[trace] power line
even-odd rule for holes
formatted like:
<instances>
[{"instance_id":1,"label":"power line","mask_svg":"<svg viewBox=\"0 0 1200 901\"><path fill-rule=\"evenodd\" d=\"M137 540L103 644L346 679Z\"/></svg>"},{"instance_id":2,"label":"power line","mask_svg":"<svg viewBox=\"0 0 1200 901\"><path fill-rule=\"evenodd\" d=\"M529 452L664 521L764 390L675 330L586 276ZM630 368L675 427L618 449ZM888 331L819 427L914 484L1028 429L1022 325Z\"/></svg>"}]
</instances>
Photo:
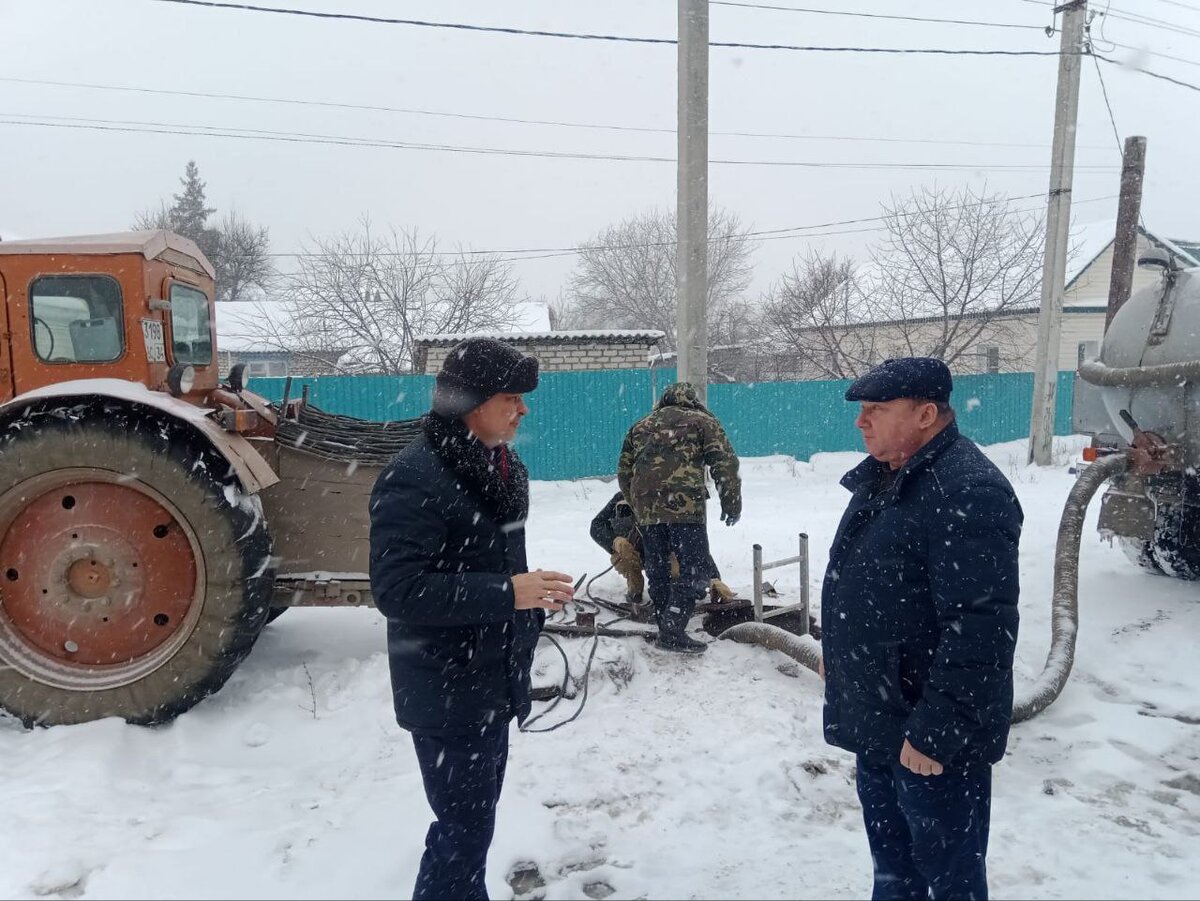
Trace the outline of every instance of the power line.
<instances>
[{"instance_id":1,"label":"power line","mask_svg":"<svg viewBox=\"0 0 1200 901\"><path fill-rule=\"evenodd\" d=\"M1154 78L1168 82L1191 90L1200 92L1200 85L1187 82L1140 67L1127 64L1112 58L1107 57L1093 51L1092 55L1098 60Z\"/></svg>"},{"instance_id":2,"label":"power line","mask_svg":"<svg viewBox=\"0 0 1200 901\"><path fill-rule=\"evenodd\" d=\"M277 104L440 117L466 120L593 130L676 135L676 128L637 126L484 115L415 108L223 93L166 89L0 76L0 82L109 91ZM778 133L711 130L709 135L720 136L811 141L822 140L835 141L1047 149L1049 144L926 138L899 138L871 136ZM1108 149L1092 145L1078 145L1080 149Z\"/></svg>"},{"instance_id":3,"label":"power line","mask_svg":"<svg viewBox=\"0 0 1200 901\"><path fill-rule=\"evenodd\" d=\"M1116 20L1135 24L1169 33L1192 37L1200 37L1200 30L1187 27L1170 21L1117 10L1110 9L1101 14Z\"/></svg>"},{"instance_id":4,"label":"power line","mask_svg":"<svg viewBox=\"0 0 1200 901\"><path fill-rule=\"evenodd\" d=\"M1166 20L1109 8L1100 14L1110 18L1185 36L1200 37L1200 31ZM1043 2L1043 0L1021 0L1024 2L1041 7L1047 10L1052 10L1055 4ZM1200 11L1187 7L1183 7L1196 11Z\"/></svg>"},{"instance_id":5,"label":"power line","mask_svg":"<svg viewBox=\"0 0 1200 901\"><path fill-rule=\"evenodd\" d=\"M1200 7L1193 6L1179 1L1180 0L1156 0L1156 2L1175 7L1194 13L1200 13Z\"/></svg>"},{"instance_id":6,"label":"power line","mask_svg":"<svg viewBox=\"0 0 1200 901\"><path fill-rule=\"evenodd\" d=\"M731 233L710 238L710 243L740 236L756 242L794 238L822 237L878 231L880 226L832 231L843 226L882 222L893 217L882 215L804 225ZM462 256L483 255L510 256L504 262L544 259L578 254L592 246L586 243L572 246L443 251L417 251L410 253L382 253L381 256ZM611 250L674 246L678 242L666 240L607 245L602 249ZM329 255L318 251L272 252L266 256L296 258L317 257ZM1100 202L1115 199L1117 194L1074 201L1075 205ZM951 211L981 205L985 200L970 203L946 205L942 210ZM1045 192L1005 198L1005 202L1044 198ZM1043 207L1011 210L1014 213L1039 212ZM516 254L538 254L538 256L511 256ZM898 215L902 218L910 214L902 210Z\"/></svg>"},{"instance_id":7,"label":"power line","mask_svg":"<svg viewBox=\"0 0 1200 901\"><path fill-rule=\"evenodd\" d=\"M27 114L0 112L0 124L36 127L124 133L144 133L270 141L288 143L430 151L466 154L599 161L677 163L674 157L643 155L628 155L451 145L295 132L279 132L260 129L238 128L147 121L45 116L38 117ZM1039 171L1048 167L1040 164L1008 164L865 162L727 159L711 159L710 164L715 165L879 171L894 170L931 171ZM1112 171L1110 166L1079 166L1078 171Z\"/></svg>"},{"instance_id":8,"label":"power line","mask_svg":"<svg viewBox=\"0 0 1200 901\"><path fill-rule=\"evenodd\" d=\"M1039 26L1022 24L989 22L985 21L911 16L836 10L773 5L759 3L737 2L730 0L710 0L710 5L754 9L849 17L930 23L1017 29L1044 30Z\"/></svg>"},{"instance_id":9,"label":"power line","mask_svg":"<svg viewBox=\"0 0 1200 901\"><path fill-rule=\"evenodd\" d=\"M400 19L261 6L251 4L218 2L214 0L150 0L150 2L168 3L208 8L261 12L327 19L359 21L381 24L392 24L516 35L668 45L677 45L676 39L518 29L509 27L472 25L411 19ZM918 55L1029 57L1051 57L1060 55L1059 51L950 49L942 48L894 48L773 44L709 41L709 47L813 52ZM1200 87L1138 67L1129 67L1146 75L1196 90ZM1138 21L1123 14L1109 12L1112 17ZM1200 37L1200 31L1188 29L1179 32ZM1023 0L1045 8L1051 8L1038 0ZM1104 61L1116 64L1116 61L1100 56ZM1148 19L1162 26L1171 24Z\"/></svg>"},{"instance_id":10,"label":"power line","mask_svg":"<svg viewBox=\"0 0 1200 901\"><path fill-rule=\"evenodd\" d=\"M780 229L745 232L747 240L757 243L774 240L783 240L795 238L814 238L871 233L883 230L885 226L878 225L870 227L829 231L804 231L798 234L784 233L861 222L883 221L884 216L848 220L816 226L798 226ZM576 256L586 249L586 245L567 248L549 249L531 256L502 256L506 254L533 253L535 249L433 251L413 252L413 256L454 256L497 255L496 263L515 263ZM614 245L603 249L611 250L673 245L677 242L664 241ZM283 257L303 259L327 255L317 251L269 253L268 257ZM1117 199L1118 194L1073 201L1074 206ZM1016 200L1044 197L1044 194L1032 194L1007 199ZM300 277L301 272L285 272L277 274L286 278ZM385 257L410 255L406 253L385 252L377 255ZM709 238L711 242L738 236L730 234ZM1042 207L1035 209L1017 209L1014 213L1040 212ZM946 207L947 210L960 209L974 204L960 204Z\"/></svg>"},{"instance_id":11,"label":"power line","mask_svg":"<svg viewBox=\"0 0 1200 901\"><path fill-rule=\"evenodd\" d=\"M1112 127L1118 153L1124 162L1124 152L1119 132L1107 90L1098 58L1093 55L1093 60L1100 85L1104 101Z\"/></svg>"},{"instance_id":12,"label":"power line","mask_svg":"<svg viewBox=\"0 0 1200 901\"><path fill-rule=\"evenodd\" d=\"M1113 10L1105 14L1114 19L1142 25L1171 33L1194 37L1200 37L1200 31L1165 20Z\"/></svg>"},{"instance_id":13,"label":"power line","mask_svg":"<svg viewBox=\"0 0 1200 901\"><path fill-rule=\"evenodd\" d=\"M405 19L272 7L241 3L219 2L215 0L150 0L150 2L177 4L205 8L268 13L332 20L353 21L374 24L400 25L498 34L675 46L678 41L673 38L664 38L524 29L501 26L487 26L413 19ZM975 56L1038 57L1059 56L1059 51L971 49L866 47L848 46L824 46L710 41L708 46L716 48L842 53L905 54Z\"/></svg>"},{"instance_id":14,"label":"power line","mask_svg":"<svg viewBox=\"0 0 1200 901\"><path fill-rule=\"evenodd\" d=\"M1192 60L1177 56L1117 42L1113 41L1108 41L1114 47L1150 56L1157 57L1193 66L1200 66L1200 61Z\"/></svg>"}]
</instances>

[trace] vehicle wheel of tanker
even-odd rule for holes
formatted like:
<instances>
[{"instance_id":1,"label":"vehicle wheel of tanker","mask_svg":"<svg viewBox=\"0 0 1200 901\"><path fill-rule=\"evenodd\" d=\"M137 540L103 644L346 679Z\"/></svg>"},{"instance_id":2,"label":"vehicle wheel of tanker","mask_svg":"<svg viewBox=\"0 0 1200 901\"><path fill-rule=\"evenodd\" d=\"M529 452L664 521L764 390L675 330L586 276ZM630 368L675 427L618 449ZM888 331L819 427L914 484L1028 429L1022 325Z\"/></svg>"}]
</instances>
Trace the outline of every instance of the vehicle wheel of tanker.
<instances>
[{"instance_id":1,"label":"vehicle wheel of tanker","mask_svg":"<svg viewBox=\"0 0 1200 901\"><path fill-rule=\"evenodd\" d=\"M1159 505L1155 526L1155 535L1151 550L1155 562L1164 573L1175 578L1192 581L1200 579L1200 508L1183 504Z\"/></svg>"},{"instance_id":2,"label":"vehicle wheel of tanker","mask_svg":"<svg viewBox=\"0 0 1200 901\"><path fill-rule=\"evenodd\" d=\"M1139 566L1149 571L1159 574L1164 572L1154 558L1152 543L1141 539L1123 536L1119 536L1117 540L1120 548L1129 560Z\"/></svg>"},{"instance_id":3,"label":"vehicle wheel of tanker","mask_svg":"<svg viewBox=\"0 0 1200 901\"><path fill-rule=\"evenodd\" d=\"M197 447L182 426L145 415L111 414L71 421L58 409L51 414L27 417L0 433L0 706L29 724L65 725L114 715L142 725L170 720L222 686L251 648L265 622L271 585L270 544L261 512L225 476L229 467L211 448Z\"/></svg>"}]
</instances>

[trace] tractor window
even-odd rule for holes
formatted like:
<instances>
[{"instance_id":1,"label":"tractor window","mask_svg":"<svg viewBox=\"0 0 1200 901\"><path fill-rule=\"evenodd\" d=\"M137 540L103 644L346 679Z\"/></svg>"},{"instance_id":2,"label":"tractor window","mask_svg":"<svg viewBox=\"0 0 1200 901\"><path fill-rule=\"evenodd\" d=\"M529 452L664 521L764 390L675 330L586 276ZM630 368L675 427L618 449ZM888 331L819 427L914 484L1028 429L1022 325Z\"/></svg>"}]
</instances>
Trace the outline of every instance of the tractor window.
<instances>
[{"instance_id":1,"label":"tractor window","mask_svg":"<svg viewBox=\"0 0 1200 901\"><path fill-rule=\"evenodd\" d=\"M171 286L170 296L171 310L171 334L174 362L202 366L211 364L213 357L209 307L206 295L198 289L176 283Z\"/></svg>"},{"instance_id":2,"label":"tractor window","mask_svg":"<svg viewBox=\"0 0 1200 901\"><path fill-rule=\"evenodd\" d=\"M34 347L40 359L49 363L110 362L119 359L124 353L124 338L121 291L118 282L111 277L99 275L49 276L36 279L30 289L31 321Z\"/></svg>"}]
</instances>

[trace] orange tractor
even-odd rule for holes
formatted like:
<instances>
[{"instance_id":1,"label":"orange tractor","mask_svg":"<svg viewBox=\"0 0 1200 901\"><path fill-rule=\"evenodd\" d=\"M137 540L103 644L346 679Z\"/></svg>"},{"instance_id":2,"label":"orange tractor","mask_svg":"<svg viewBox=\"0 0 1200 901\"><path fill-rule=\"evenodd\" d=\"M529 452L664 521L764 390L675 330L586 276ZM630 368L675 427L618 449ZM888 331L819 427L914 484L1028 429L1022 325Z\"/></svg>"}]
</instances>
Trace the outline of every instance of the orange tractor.
<instances>
[{"instance_id":1,"label":"orange tractor","mask_svg":"<svg viewBox=\"0 0 1200 901\"><path fill-rule=\"evenodd\" d=\"M267 620L293 605L368 605L368 497L379 469L415 434L415 422L373 423L327 414L296 399L273 404L244 389L239 366L219 380L213 306L213 268L192 241L162 231L0 243L0 518L0 707L27 723L60 724L117 716L139 723L165 722L220 688L252 647Z\"/></svg>"}]
</instances>

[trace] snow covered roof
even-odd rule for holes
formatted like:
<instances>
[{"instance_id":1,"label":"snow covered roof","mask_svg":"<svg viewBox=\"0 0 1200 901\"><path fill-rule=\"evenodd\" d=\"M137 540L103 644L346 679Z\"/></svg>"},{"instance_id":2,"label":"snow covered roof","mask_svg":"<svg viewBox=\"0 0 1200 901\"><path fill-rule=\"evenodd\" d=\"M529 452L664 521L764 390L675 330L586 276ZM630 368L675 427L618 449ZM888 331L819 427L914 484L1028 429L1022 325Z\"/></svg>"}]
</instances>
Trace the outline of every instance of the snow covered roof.
<instances>
[{"instance_id":1,"label":"snow covered roof","mask_svg":"<svg viewBox=\"0 0 1200 901\"><path fill-rule=\"evenodd\" d=\"M222 302L214 305L218 346L219 351L246 352L280 351L282 346L277 336L286 336L292 333L292 316L288 308L288 302L281 300L257 300L242 302Z\"/></svg>"},{"instance_id":2,"label":"snow covered roof","mask_svg":"<svg viewBox=\"0 0 1200 901\"><path fill-rule=\"evenodd\" d=\"M486 332L420 335L414 339L417 344L431 346L455 345L469 338L480 337L513 342L579 343L586 342L619 343L642 342L650 346L665 338L665 333L655 330L637 330L613 329L609 330L587 330Z\"/></svg>"},{"instance_id":3,"label":"snow covered roof","mask_svg":"<svg viewBox=\"0 0 1200 901\"><path fill-rule=\"evenodd\" d=\"M519 305L517 312L520 320L517 324L517 329L521 331L539 332L551 330L549 307L545 302L535 301L530 301Z\"/></svg>"},{"instance_id":4,"label":"snow covered roof","mask_svg":"<svg viewBox=\"0 0 1200 901\"><path fill-rule=\"evenodd\" d=\"M1068 260L1065 283L1068 287L1101 256L1106 252L1115 239L1116 223L1114 218L1083 224L1074 224L1071 229L1069 246L1072 254ZM1139 226L1139 233L1153 244L1171 251L1180 257L1184 267L1200 266L1200 246L1197 241L1182 239L1167 239L1153 231Z\"/></svg>"},{"instance_id":5,"label":"snow covered roof","mask_svg":"<svg viewBox=\"0 0 1200 901\"><path fill-rule=\"evenodd\" d=\"M127 253L141 253L148 261L167 256L171 252L191 258L209 278L215 278L215 269L194 242L170 231L158 230L20 240L16 241L5 240L0 242L0 254L46 254L61 253L105 255Z\"/></svg>"}]
</instances>

